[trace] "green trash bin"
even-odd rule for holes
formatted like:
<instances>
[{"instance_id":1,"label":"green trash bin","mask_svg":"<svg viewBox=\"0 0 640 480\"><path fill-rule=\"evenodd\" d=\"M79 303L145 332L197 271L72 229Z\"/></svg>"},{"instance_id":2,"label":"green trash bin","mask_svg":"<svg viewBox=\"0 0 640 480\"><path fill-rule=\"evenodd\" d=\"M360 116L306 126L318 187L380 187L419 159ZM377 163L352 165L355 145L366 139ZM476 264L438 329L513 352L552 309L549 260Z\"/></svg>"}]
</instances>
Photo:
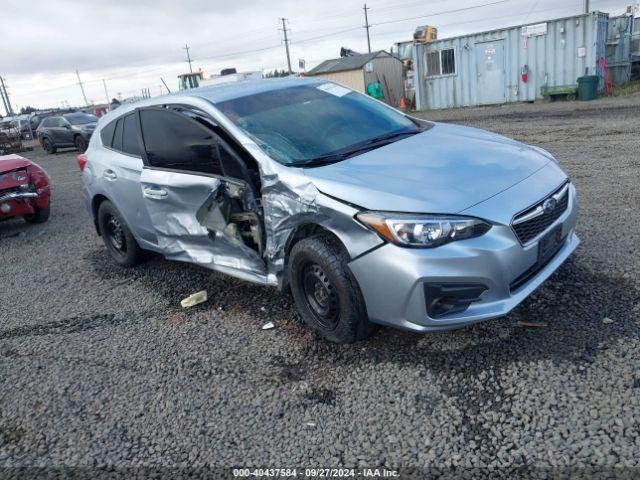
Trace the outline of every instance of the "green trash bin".
<instances>
[{"instance_id":1,"label":"green trash bin","mask_svg":"<svg viewBox=\"0 0 640 480\"><path fill-rule=\"evenodd\" d=\"M581 101L587 101L596 99L597 97L599 78L597 75L587 75L578 78L578 96Z\"/></svg>"}]
</instances>

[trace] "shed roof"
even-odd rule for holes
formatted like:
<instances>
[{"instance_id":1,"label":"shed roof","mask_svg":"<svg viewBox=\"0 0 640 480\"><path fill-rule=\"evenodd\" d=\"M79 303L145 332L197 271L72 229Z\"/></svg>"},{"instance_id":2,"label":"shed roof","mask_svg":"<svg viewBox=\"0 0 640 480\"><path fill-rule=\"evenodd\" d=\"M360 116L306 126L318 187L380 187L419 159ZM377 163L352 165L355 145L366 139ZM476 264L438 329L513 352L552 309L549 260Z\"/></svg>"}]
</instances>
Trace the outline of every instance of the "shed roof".
<instances>
[{"instance_id":1,"label":"shed roof","mask_svg":"<svg viewBox=\"0 0 640 480\"><path fill-rule=\"evenodd\" d=\"M381 54L392 56L384 50L380 50L365 54L361 54L326 60L318 65L306 74L311 76L323 73L338 72L359 69L372 60Z\"/></svg>"}]
</instances>

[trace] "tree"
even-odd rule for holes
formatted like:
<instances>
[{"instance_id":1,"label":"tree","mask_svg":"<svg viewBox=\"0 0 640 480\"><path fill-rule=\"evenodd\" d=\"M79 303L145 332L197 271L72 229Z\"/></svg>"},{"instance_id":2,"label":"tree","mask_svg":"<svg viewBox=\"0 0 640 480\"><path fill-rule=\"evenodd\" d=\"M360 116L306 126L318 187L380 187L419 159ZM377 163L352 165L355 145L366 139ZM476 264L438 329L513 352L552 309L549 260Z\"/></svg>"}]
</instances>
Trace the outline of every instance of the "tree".
<instances>
[{"instance_id":1,"label":"tree","mask_svg":"<svg viewBox=\"0 0 640 480\"><path fill-rule=\"evenodd\" d=\"M26 107L22 107L20 113L23 114L30 114L36 112L37 110L36 108L29 106L24 106Z\"/></svg>"}]
</instances>

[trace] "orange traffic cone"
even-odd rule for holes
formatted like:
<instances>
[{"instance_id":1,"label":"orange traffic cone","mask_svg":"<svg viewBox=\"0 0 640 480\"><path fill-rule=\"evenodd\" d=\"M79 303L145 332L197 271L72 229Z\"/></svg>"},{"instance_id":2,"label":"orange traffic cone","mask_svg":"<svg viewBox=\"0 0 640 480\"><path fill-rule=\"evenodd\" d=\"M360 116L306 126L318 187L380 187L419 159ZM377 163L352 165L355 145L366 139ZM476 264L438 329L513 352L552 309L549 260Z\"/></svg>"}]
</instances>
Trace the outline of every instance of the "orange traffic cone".
<instances>
[{"instance_id":1,"label":"orange traffic cone","mask_svg":"<svg viewBox=\"0 0 640 480\"><path fill-rule=\"evenodd\" d=\"M406 111L406 102L404 97L401 97L401 98L400 102L399 107L402 111Z\"/></svg>"}]
</instances>

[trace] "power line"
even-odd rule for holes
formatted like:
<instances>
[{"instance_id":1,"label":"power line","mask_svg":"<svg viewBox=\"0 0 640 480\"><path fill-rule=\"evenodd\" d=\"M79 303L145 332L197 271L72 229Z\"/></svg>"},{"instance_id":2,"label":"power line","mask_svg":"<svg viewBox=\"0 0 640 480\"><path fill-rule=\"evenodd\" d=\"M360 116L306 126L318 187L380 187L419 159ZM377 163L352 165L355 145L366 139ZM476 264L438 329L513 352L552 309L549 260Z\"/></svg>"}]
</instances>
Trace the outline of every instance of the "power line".
<instances>
[{"instance_id":1,"label":"power line","mask_svg":"<svg viewBox=\"0 0 640 480\"><path fill-rule=\"evenodd\" d=\"M189 65L190 71L191 74L193 72L192 67L192 61L190 57L189 48L189 47L186 43L184 48L183 46L184 51L185 49L186 51L187 57L187 61Z\"/></svg>"},{"instance_id":2,"label":"power line","mask_svg":"<svg viewBox=\"0 0 640 480\"><path fill-rule=\"evenodd\" d=\"M428 18L445 14L454 13L495 5L506 3L513 0L498 0L493 2L467 7L442 11L429 14L387 21L374 24L371 26L376 26L389 24L418 19L424 18Z\"/></svg>"},{"instance_id":3,"label":"power line","mask_svg":"<svg viewBox=\"0 0 640 480\"><path fill-rule=\"evenodd\" d=\"M282 29L284 37L284 41L286 52L287 61L288 69L288 73L291 74L292 72L289 47L289 42L287 34L287 29L286 25L287 19L285 18L279 18L282 22Z\"/></svg>"},{"instance_id":4,"label":"power line","mask_svg":"<svg viewBox=\"0 0 640 480\"><path fill-rule=\"evenodd\" d=\"M365 2L363 9L364 11L365 23L365 27L366 31L367 39L368 52L371 53L370 35L369 28L370 28L368 20L368 8Z\"/></svg>"}]
</instances>

